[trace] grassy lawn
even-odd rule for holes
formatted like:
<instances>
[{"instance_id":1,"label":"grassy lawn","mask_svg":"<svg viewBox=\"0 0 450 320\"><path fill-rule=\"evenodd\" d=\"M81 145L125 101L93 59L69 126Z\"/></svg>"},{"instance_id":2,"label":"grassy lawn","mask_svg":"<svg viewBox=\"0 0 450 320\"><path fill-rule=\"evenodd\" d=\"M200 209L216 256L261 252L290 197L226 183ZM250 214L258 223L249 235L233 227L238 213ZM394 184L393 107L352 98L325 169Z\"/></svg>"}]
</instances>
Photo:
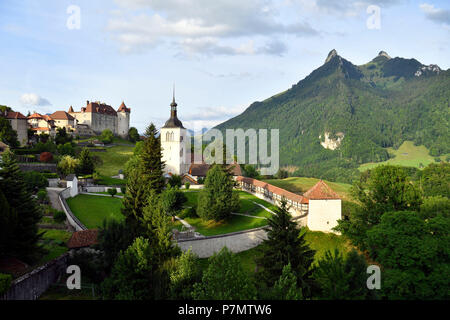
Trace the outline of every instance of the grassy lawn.
<instances>
[{"instance_id":1,"label":"grassy lawn","mask_svg":"<svg viewBox=\"0 0 450 320\"><path fill-rule=\"evenodd\" d=\"M291 177L284 179L268 179L264 181L275 186L279 187L294 193L302 194L315 185L320 179L315 178L297 177ZM341 197L347 200L351 200L349 193L351 186L350 184L343 183L331 182L324 180L325 183Z\"/></svg>"},{"instance_id":2,"label":"grassy lawn","mask_svg":"<svg viewBox=\"0 0 450 320\"><path fill-rule=\"evenodd\" d=\"M103 164L97 168L101 176L110 177L118 174L119 169L124 169L124 165L133 154L134 145L130 144L129 146L117 146L106 148L107 152L99 152L93 153L102 159ZM125 180L118 180L123 182Z\"/></svg>"},{"instance_id":3,"label":"grassy lawn","mask_svg":"<svg viewBox=\"0 0 450 320\"><path fill-rule=\"evenodd\" d=\"M419 146L415 146L412 141L405 141L397 151L392 148L386 148L389 153L394 155L395 157L383 162L371 163L362 164L358 169L361 171L364 171L375 167L384 164L399 165L404 166L415 167L419 168L420 164L426 166L430 164L435 162L434 157L429 154L429 150L423 145ZM441 160L445 160L446 155L440 156Z\"/></svg>"},{"instance_id":4,"label":"grassy lawn","mask_svg":"<svg viewBox=\"0 0 450 320\"><path fill-rule=\"evenodd\" d=\"M69 250L66 245L71 236L71 233L63 230L49 229L39 229L39 232L43 232L45 231L40 242L44 249L48 251L44 256L42 256L38 263L38 265L44 264L52 260L57 258Z\"/></svg>"},{"instance_id":5,"label":"grassy lawn","mask_svg":"<svg viewBox=\"0 0 450 320\"><path fill-rule=\"evenodd\" d=\"M122 199L109 197L86 195L79 195L75 197L67 199L67 202L71 210L78 219L89 229L102 227L104 219L112 219L120 221L124 219L124 217L121 212L122 204Z\"/></svg>"},{"instance_id":6,"label":"grassy lawn","mask_svg":"<svg viewBox=\"0 0 450 320\"><path fill-rule=\"evenodd\" d=\"M267 220L243 216L233 215L232 217L224 221L217 222L213 221L204 221L200 218L184 218L188 223L195 227L196 231L203 235L207 236L216 235L239 231L255 228L267 225ZM233 191L238 193L240 198L240 209L238 213L267 218L272 214L254 203L253 201L261 204L273 211L277 208L275 206L248 193L241 191ZM185 193L187 200L186 207L197 207L197 199L200 192L198 191L186 191Z\"/></svg>"}]
</instances>

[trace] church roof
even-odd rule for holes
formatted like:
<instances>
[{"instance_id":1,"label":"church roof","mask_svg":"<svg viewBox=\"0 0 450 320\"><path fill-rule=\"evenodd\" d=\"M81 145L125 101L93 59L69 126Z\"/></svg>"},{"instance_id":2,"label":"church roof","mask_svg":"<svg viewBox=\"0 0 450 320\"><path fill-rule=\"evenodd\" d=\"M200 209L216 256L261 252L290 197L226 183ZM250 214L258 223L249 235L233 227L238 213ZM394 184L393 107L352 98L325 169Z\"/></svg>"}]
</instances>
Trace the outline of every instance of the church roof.
<instances>
[{"instance_id":1,"label":"church roof","mask_svg":"<svg viewBox=\"0 0 450 320\"><path fill-rule=\"evenodd\" d=\"M173 100L170 106L171 106L171 114L170 118L166 121L164 126L162 128L184 128L181 121L177 118L177 104L175 101L175 97L173 97Z\"/></svg>"},{"instance_id":2,"label":"church roof","mask_svg":"<svg viewBox=\"0 0 450 320\"><path fill-rule=\"evenodd\" d=\"M306 192L305 191L304 196L312 200L337 199L341 199L338 194L333 191L323 180L320 180L310 189Z\"/></svg>"}]
</instances>

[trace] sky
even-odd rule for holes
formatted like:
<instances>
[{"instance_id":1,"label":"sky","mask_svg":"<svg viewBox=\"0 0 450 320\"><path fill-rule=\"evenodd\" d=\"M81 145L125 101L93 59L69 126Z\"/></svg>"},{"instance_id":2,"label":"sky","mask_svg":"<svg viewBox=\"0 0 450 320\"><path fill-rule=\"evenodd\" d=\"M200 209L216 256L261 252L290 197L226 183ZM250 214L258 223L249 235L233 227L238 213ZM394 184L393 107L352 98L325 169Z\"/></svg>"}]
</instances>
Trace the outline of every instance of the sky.
<instances>
[{"instance_id":1,"label":"sky","mask_svg":"<svg viewBox=\"0 0 450 320\"><path fill-rule=\"evenodd\" d=\"M94 0L0 0L0 38L2 46L0 53L0 103L23 113L31 112L48 113L73 107L78 112L88 101L103 101L117 109L123 100L131 110L131 124L142 133L151 121L160 127L168 118L174 85L179 117L185 127L195 130L216 125L244 111L252 102L264 100L289 88L324 63L329 52L334 49L344 58L358 65L368 63L382 50L394 57L415 58L424 64L437 64L443 69L450 69L450 3L443 0L341 0Z\"/></svg>"}]
</instances>

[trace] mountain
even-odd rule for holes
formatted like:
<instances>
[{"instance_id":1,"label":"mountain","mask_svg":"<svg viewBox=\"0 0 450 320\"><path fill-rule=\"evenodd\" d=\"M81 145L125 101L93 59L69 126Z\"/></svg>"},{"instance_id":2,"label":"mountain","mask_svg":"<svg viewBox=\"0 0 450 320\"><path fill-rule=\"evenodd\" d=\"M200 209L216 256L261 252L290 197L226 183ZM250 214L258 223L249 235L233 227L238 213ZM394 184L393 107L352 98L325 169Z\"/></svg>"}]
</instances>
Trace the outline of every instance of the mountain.
<instances>
[{"instance_id":1,"label":"mountain","mask_svg":"<svg viewBox=\"0 0 450 320\"><path fill-rule=\"evenodd\" d=\"M217 126L221 131L230 128L276 128L280 129L280 165L297 165L299 175L314 176L331 180L349 181L358 175L356 169L361 163L387 160L389 155L385 148L390 147L398 148L404 140L412 140L417 144L423 144L429 148L432 155L436 156L450 152L450 134L448 129L450 117L450 70L444 71L435 65L426 66L415 59L392 58L382 50L372 61L358 67L337 54L336 50L331 50L324 64L286 91L271 97L261 102L254 102L241 114Z\"/></svg>"}]
</instances>

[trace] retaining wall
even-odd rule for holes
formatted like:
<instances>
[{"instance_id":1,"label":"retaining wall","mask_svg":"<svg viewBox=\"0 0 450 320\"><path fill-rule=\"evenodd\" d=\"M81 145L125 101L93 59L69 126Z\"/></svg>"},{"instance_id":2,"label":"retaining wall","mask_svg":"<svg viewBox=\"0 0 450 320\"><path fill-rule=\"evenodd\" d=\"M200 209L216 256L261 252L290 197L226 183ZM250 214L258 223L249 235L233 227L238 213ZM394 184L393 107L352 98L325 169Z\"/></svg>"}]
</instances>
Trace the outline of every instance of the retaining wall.
<instances>
[{"instance_id":1,"label":"retaining wall","mask_svg":"<svg viewBox=\"0 0 450 320\"><path fill-rule=\"evenodd\" d=\"M9 290L2 296L0 296L0 300L36 300L54 283L66 272L69 253L66 253L58 258L49 262L46 264L32 271L13 281Z\"/></svg>"},{"instance_id":2,"label":"retaining wall","mask_svg":"<svg viewBox=\"0 0 450 320\"><path fill-rule=\"evenodd\" d=\"M267 227L262 227L253 229L225 234L223 235L211 236L186 240L178 240L177 242L182 251L186 251L190 249L201 258L207 258L220 251L225 246L231 251L235 253L248 250L257 246L263 242L267 237L266 231Z\"/></svg>"},{"instance_id":3,"label":"retaining wall","mask_svg":"<svg viewBox=\"0 0 450 320\"><path fill-rule=\"evenodd\" d=\"M76 231L87 230L87 229L78 219L71 211L66 201L66 199L71 197L70 192L70 188L65 189L59 193L58 197L64 212L65 212L68 223L73 227Z\"/></svg>"}]
</instances>

